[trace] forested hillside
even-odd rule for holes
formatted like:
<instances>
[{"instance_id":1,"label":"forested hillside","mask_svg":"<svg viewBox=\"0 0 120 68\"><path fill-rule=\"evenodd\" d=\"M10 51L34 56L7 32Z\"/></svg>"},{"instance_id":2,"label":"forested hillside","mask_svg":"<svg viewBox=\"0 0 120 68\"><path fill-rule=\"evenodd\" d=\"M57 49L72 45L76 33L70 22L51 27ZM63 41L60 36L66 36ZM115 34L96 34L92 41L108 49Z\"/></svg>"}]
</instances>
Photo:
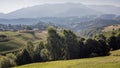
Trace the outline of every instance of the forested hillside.
<instances>
[{"instance_id":1,"label":"forested hillside","mask_svg":"<svg viewBox=\"0 0 120 68\"><path fill-rule=\"evenodd\" d=\"M111 51L115 50L120 49L120 44L119 46L120 40L120 33L119 29L116 33L113 34L112 32L110 33L105 33L104 35L100 34L93 37L94 38L86 39L78 36L70 30L62 29L58 29L51 27L48 30L47 35L45 36L47 36L45 40L41 40L39 44L40 45L35 45L35 44L29 41L23 48L15 52L8 53L1 56L1 65L0 65L2 68L7 67L17 66L31 63L38 62L54 61L57 60L66 60L75 59L86 58L102 56L107 56L111 54L110 51ZM107 34L112 34L110 35L108 36ZM109 60L108 62L110 62Z\"/></svg>"}]
</instances>

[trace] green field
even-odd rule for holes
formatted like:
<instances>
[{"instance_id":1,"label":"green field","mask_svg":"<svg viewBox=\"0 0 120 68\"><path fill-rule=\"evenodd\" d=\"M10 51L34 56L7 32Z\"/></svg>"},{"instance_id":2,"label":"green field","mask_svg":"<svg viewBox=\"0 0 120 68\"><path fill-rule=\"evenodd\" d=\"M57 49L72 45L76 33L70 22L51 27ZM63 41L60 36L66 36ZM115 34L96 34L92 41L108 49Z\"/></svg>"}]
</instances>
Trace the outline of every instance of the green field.
<instances>
[{"instance_id":1,"label":"green field","mask_svg":"<svg viewBox=\"0 0 120 68\"><path fill-rule=\"evenodd\" d=\"M111 52L111 55L109 56L102 57L88 58L82 59L68 60L61 60L57 61L47 62L36 63L20 66L14 68L120 68L120 50L115 51Z\"/></svg>"},{"instance_id":2,"label":"green field","mask_svg":"<svg viewBox=\"0 0 120 68\"><path fill-rule=\"evenodd\" d=\"M4 32L0 32L0 35L6 35L8 40L10 41L0 42L0 52L3 52L11 50L16 49L22 46L26 45L27 41L31 41L35 44L36 44L42 39L44 34L43 34L39 32L35 32L34 34L27 32L29 33L25 32L21 32L15 31L17 32L7 31L2 31Z\"/></svg>"}]
</instances>

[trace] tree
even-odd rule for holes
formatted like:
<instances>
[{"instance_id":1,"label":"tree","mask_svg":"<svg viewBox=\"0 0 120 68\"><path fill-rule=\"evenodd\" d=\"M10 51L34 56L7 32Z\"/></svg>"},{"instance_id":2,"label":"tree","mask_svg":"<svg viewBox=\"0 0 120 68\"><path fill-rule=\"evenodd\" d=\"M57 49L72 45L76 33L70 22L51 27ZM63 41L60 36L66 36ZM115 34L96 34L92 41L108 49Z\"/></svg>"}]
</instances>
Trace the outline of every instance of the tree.
<instances>
[{"instance_id":1,"label":"tree","mask_svg":"<svg viewBox=\"0 0 120 68\"><path fill-rule=\"evenodd\" d=\"M40 53L40 55L43 61L49 61L51 58L47 49L42 49Z\"/></svg>"},{"instance_id":2,"label":"tree","mask_svg":"<svg viewBox=\"0 0 120 68\"><path fill-rule=\"evenodd\" d=\"M16 66L16 65L15 61L7 57L1 57L0 64L0 68L9 68L15 66Z\"/></svg>"},{"instance_id":3,"label":"tree","mask_svg":"<svg viewBox=\"0 0 120 68\"><path fill-rule=\"evenodd\" d=\"M85 58L89 57L90 54L89 47L85 45L83 41L86 39L81 38L79 41L79 47L80 47L79 51L80 49L79 54L80 59L81 58Z\"/></svg>"},{"instance_id":4,"label":"tree","mask_svg":"<svg viewBox=\"0 0 120 68\"><path fill-rule=\"evenodd\" d=\"M62 51L61 52L61 47L62 43L61 45L61 39L60 41L61 38L57 32L55 28L49 28L48 31L48 36L46 42L45 48L48 50L49 56L50 57L52 57L48 60L54 60L61 59L61 55Z\"/></svg>"},{"instance_id":5,"label":"tree","mask_svg":"<svg viewBox=\"0 0 120 68\"><path fill-rule=\"evenodd\" d=\"M25 48L29 54L33 62L34 60L34 46L32 42L30 41L28 41L26 46L25 47Z\"/></svg>"},{"instance_id":6,"label":"tree","mask_svg":"<svg viewBox=\"0 0 120 68\"><path fill-rule=\"evenodd\" d=\"M101 52L100 56L104 56L109 55L110 49L109 45L107 45L107 43L103 40L98 40L97 43L98 41L101 45L102 52Z\"/></svg>"},{"instance_id":7,"label":"tree","mask_svg":"<svg viewBox=\"0 0 120 68\"><path fill-rule=\"evenodd\" d=\"M80 46L79 48L77 37L72 31L68 30L63 30L64 40L64 44L63 44L65 48L65 55L67 59L72 59L79 58L79 52Z\"/></svg>"},{"instance_id":8,"label":"tree","mask_svg":"<svg viewBox=\"0 0 120 68\"><path fill-rule=\"evenodd\" d=\"M25 29L28 30L32 30L32 27L28 26L27 25Z\"/></svg>"},{"instance_id":9,"label":"tree","mask_svg":"<svg viewBox=\"0 0 120 68\"><path fill-rule=\"evenodd\" d=\"M12 59L15 63L16 57L16 55L12 54L14 53L10 53L5 56L10 59Z\"/></svg>"},{"instance_id":10,"label":"tree","mask_svg":"<svg viewBox=\"0 0 120 68\"><path fill-rule=\"evenodd\" d=\"M108 38L108 43L112 50L114 50L119 49L118 38L113 35L112 36Z\"/></svg>"},{"instance_id":11,"label":"tree","mask_svg":"<svg viewBox=\"0 0 120 68\"><path fill-rule=\"evenodd\" d=\"M94 39L97 40L101 40L106 41L106 37L102 34L99 34L95 36Z\"/></svg>"},{"instance_id":12,"label":"tree","mask_svg":"<svg viewBox=\"0 0 120 68\"><path fill-rule=\"evenodd\" d=\"M109 49L109 48L103 40L99 40L97 41L93 39L87 39L86 42L86 44L89 48L91 55L89 56L103 56L108 54L110 50Z\"/></svg>"},{"instance_id":13,"label":"tree","mask_svg":"<svg viewBox=\"0 0 120 68\"><path fill-rule=\"evenodd\" d=\"M16 61L17 65L21 65L31 63L33 62L31 57L27 50L25 49L23 49L23 50L19 52L16 56L17 57Z\"/></svg>"},{"instance_id":14,"label":"tree","mask_svg":"<svg viewBox=\"0 0 120 68\"><path fill-rule=\"evenodd\" d=\"M101 48L103 52L100 54L104 56L106 55L109 55L110 47L107 43L106 38L103 34L98 34L100 35L96 35L94 39L98 41L97 42L101 45Z\"/></svg>"},{"instance_id":15,"label":"tree","mask_svg":"<svg viewBox=\"0 0 120 68\"><path fill-rule=\"evenodd\" d=\"M44 45L42 41L41 40L40 44L35 46L34 51L35 55L34 53L34 62L39 62L44 60L41 58L41 50L44 49Z\"/></svg>"}]
</instances>

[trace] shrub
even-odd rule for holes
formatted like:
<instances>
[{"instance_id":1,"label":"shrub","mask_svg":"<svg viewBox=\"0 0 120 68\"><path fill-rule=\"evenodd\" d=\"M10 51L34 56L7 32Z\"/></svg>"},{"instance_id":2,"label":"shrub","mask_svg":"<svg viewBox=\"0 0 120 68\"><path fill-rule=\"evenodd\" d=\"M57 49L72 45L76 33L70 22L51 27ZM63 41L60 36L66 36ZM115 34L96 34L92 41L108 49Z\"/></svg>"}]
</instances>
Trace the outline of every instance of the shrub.
<instances>
[{"instance_id":1,"label":"shrub","mask_svg":"<svg viewBox=\"0 0 120 68\"><path fill-rule=\"evenodd\" d=\"M15 61L16 60L16 56L14 54L10 53L5 56Z\"/></svg>"},{"instance_id":2,"label":"shrub","mask_svg":"<svg viewBox=\"0 0 120 68\"><path fill-rule=\"evenodd\" d=\"M2 57L1 60L0 64L0 68L9 68L15 66L16 66L16 65L15 61L7 57Z\"/></svg>"},{"instance_id":3,"label":"shrub","mask_svg":"<svg viewBox=\"0 0 120 68\"><path fill-rule=\"evenodd\" d=\"M32 59L27 50L25 49L24 49L16 55L17 59L16 60L17 65L21 65L25 64L32 63Z\"/></svg>"},{"instance_id":4,"label":"shrub","mask_svg":"<svg viewBox=\"0 0 120 68\"><path fill-rule=\"evenodd\" d=\"M41 50L44 48L44 45L42 41L38 44L40 45L36 45L34 48L34 62L38 62L43 61L40 55Z\"/></svg>"}]
</instances>

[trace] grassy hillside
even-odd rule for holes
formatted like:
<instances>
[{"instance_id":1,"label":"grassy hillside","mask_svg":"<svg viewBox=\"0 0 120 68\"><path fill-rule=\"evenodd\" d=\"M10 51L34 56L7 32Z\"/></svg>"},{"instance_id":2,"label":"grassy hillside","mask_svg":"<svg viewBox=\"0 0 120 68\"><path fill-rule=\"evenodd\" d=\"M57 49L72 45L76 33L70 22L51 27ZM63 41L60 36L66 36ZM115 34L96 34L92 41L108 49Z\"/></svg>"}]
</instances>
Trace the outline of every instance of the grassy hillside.
<instances>
[{"instance_id":1,"label":"grassy hillside","mask_svg":"<svg viewBox=\"0 0 120 68\"><path fill-rule=\"evenodd\" d=\"M113 25L105 27L102 31L105 32L116 30L120 29L120 24L116 24L118 25Z\"/></svg>"},{"instance_id":2,"label":"grassy hillside","mask_svg":"<svg viewBox=\"0 0 120 68\"><path fill-rule=\"evenodd\" d=\"M58 61L46 62L40 63L36 63L20 66L14 68L37 68L35 67L40 68L120 68L120 50L115 51L111 52L111 55L109 56L103 57L89 58L82 59L70 60L64 60L62 61L63 60Z\"/></svg>"},{"instance_id":3,"label":"grassy hillside","mask_svg":"<svg viewBox=\"0 0 120 68\"><path fill-rule=\"evenodd\" d=\"M7 51L19 48L20 47L26 45L27 41L29 41L29 40L34 42L36 44L42 39L44 39L44 34L42 31L41 33L39 32L32 33L28 32L17 32L7 31L3 31L5 32L0 32L0 35L6 35L8 40L9 41L0 42L0 52Z\"/></svg>"}]
</instances>

